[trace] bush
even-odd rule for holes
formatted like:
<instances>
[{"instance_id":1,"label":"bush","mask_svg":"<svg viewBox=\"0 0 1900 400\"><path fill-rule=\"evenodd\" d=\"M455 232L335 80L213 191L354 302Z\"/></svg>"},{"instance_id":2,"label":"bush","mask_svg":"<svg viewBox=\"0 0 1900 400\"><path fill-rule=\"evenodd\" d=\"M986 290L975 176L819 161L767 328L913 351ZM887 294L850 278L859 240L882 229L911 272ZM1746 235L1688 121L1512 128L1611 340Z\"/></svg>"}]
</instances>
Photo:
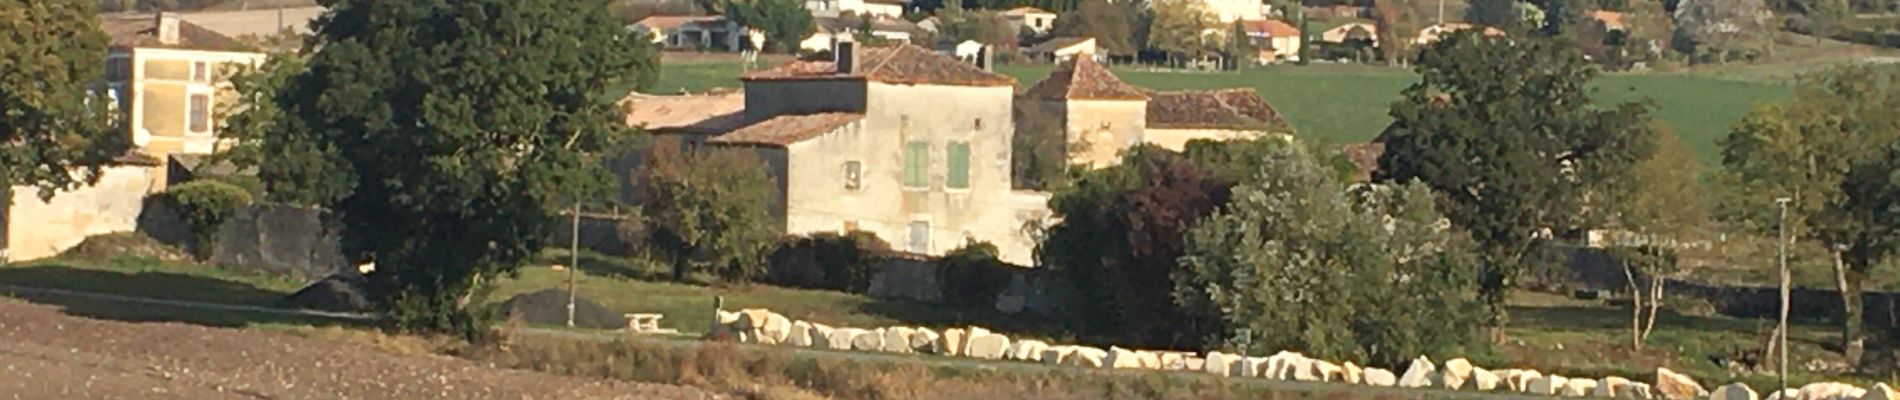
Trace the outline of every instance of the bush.
<instances>
[{"instance_id":1,"label":"bush","mask_svg":"<svg viewBox=\"0 0 1900 400\"><path fill-rule=\"evenodd\" d=\"M782 286L843 291L853 293L865 293L883 258L877 255L890 250L890 246L874 234L860 231L854 231L846 234L820 233L804 237L793 237L783 241L771 256L768 277L770 282Z\"/></svg>"},{"instance_id":2,"label":"bush","mask_svg":"<svg viewBox=\"0 0 1900 400\"><path fill-rule=\"evenodd\" d=\"M996 299L1010 284L1016 268L997 260L998 250L993 244L979 242L970 244L947 253L939 262L938 274L943 299L946 304L967 309L980 309L992 305Z\"/></svg>"},{"instance_id":3,"label":"bush","mask_svg":"<svg viewBox=\"0 0 1900 400\"><path fill-rule=\"evenodd\" d=\"M216 240L216 235L225 221L235 214L238 210L252 202L251 194L246 189L223 182L206 180L186 183L175 186L163 194L165 202L180 218L188 227L192 235L189 246L194 256L201 261L209 259Z\"/></svg>"}]
</instances>

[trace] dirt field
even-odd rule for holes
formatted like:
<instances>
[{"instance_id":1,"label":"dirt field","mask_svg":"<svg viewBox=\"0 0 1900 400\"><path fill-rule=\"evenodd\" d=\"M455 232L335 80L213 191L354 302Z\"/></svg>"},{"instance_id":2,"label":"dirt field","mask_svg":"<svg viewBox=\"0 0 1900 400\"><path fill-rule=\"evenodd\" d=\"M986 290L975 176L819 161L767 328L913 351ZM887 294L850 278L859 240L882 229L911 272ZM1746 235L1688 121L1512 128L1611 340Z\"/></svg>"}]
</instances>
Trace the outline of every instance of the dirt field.
<instances>
[{"instance_id":1,"label":"dirt field","mask_svg":"<svg viewBox=\"0 0 1900 400\"><path fill-rule=\"evenodd\" d=\"M584 379L489 367L445 356L395 354L375 348L268 332L212 328L172 323L132 323L86 319L65 315L51 307L0 300L0 398L29 399L116 399L120 398L179 399L540 399L549 398L704 399L720 397L693 388Z\"/></svg>"}]
</instances>

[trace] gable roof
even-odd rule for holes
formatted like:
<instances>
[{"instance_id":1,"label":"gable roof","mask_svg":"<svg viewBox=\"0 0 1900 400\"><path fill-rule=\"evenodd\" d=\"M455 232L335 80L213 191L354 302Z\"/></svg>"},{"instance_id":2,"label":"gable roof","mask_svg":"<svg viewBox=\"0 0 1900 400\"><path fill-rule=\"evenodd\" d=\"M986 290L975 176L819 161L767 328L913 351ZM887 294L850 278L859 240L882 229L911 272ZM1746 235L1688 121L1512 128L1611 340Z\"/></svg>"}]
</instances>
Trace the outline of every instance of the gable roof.
<instances>
[{"instance_id":1,"label":"gable roof","mask_svg":"<svg viewBox=\"0 0 1900 400\"><path fill-rule=\"evenodd\" d=\"M725 18L721 16L702 16L680 15L655 15L647 17L635 22L634 25L643 26L655 30L664 30L677 28L686 24L719 21Z\"/></svg>"},{"instance_id":2,"label":"gable roof","mask_svg":"<svg viewBox=\"0 0 1900 400\"><path fill-rule=\"evenodd\" d=\"M1283 21L1271 19L1263 20L1246 20L1240 21L1243 28L1251 35L1261 35L1271 37L1296 37L1300 35L1299 29Z\"/></svg>"},{"instance_id":3,"label":"gable roof","mask_svg":"<svg viewBox=\"0 0 1900 400\"><path fill-rule=\"evenodd\" d=\"M1148 127L1154 129L1208 129L1267 130L1291 127L1290 123L1253 89L1245 88L1231 88L1218 90L1150 92L1146 115Z\"/></svg>"},{"instance_id":4,"label":"gable roof","mask_svg":"<svg viewBox=\"0 0 1900 400\"><path fill-rule=\"evenodd\" d=\"M1070 61L1063 62L1044 79L1026 91L1023 96L1029 98L1049 100L1146 100L1150 98L1134 87L1124 83L1110 71L1089 57L1077 57Z\"/></svg>"},{"instance_id":5,"label":"gable roof","mask_svg":"<svg viewBox=\"0 0 1900 400\"><path fill-rule=\"evenodd\" d=\"M1034 7L1029 7L1025 6L1012 9L1003 12L1002 14L1008 16L1022 16L1032 14L1038 14L1055 15L1055 13Z\"/></svg>"},{"instance_id":6,"label":"gable roof","mask_svg":"<svg viewBox=\"0 0 1900 400\"><path fill-rule=\"evenodd\" d=\"M1014 86L1015 82L1013 78L988 71L946 55L909 44L898 44L893 46L860 48L859 57L860 68L852 74L839 74L833 61L795 61L773 68L751 72L742 76L741 81L855 80L863 80L899 84L923 84L965 86Z\"/></svg>"},{"instance_id":7,"label":"gable roof","mask_svg":"<svg viewBox=\"0 0 1900 400\"><path fill-rule=\"evenodd\" d=\"M783 115L774 117L708 140L709 143L723 144L760 145L781 147L820 136L863 118L863 114L834 112L797 115Z\"/></svg>"},{"instance_id":8,"label":"gable roof","mask_svg":"<svg viewBox=\"0 0 1900 400\"><path fill-rule=\"evenodd\" d=\"M1080 45L1087 44L1093 45L1095 39L1092 37L1057 37L1035 45L1026 50L1032 53L1052 53L1064 49Z\"/></svg>"},{"instance_id":9,"label":"gable roof","mask_svg":"<svg viewBox=\"0 0 1900 400\"><path fill-rule=\"evenodd\" d=\"M1591 12L1589 16L1593 19L1603 24L1608 29L1615 30L1624 29L1624 13L1611 11L1598 10Z\"/></svg>"},{"instance_id":10,"label":"gable roof","mask_svg":"<svg viewBox=\"0 0 1900 400\"><path fill-rule=\"evenodd\" d=\"M700 95L659 96L636 93L623 100L627 110L626 123L630 126L640 127L654 133L718 134L738 129L744 125L744 93L737 91Z\"/></svg>"},{"instance_id":11,"label":"gable roof","mask_svg":"<svg viewBox=\"0 0 1900 400\"><path fill-rule=\"evenodd\" d=\"M143 14L99 15L98 20L100 28L110 39L109 46L113 48L164 48L194 50L252 52L256 50L230 37L181 19L177 20L178 28L178 37L175 43L163 43L158 36L158 19L172 17L168 15Z\"/></svg>"},{"instance_id":12,"label":"gable roof","mask_svg":"<svg viewBox=\"0 0 1900 400\"><path fill-rule=\"evenodd\" d=\"M848 18L841 16L813 16L814 28L821 32L836 33L854 31L861 27L863 20L859 18ZM875 32L898 32L915 33L925 30L916 24L904 19L881 16L870 17L871 29Z\"/></svg>"}]
</instances>

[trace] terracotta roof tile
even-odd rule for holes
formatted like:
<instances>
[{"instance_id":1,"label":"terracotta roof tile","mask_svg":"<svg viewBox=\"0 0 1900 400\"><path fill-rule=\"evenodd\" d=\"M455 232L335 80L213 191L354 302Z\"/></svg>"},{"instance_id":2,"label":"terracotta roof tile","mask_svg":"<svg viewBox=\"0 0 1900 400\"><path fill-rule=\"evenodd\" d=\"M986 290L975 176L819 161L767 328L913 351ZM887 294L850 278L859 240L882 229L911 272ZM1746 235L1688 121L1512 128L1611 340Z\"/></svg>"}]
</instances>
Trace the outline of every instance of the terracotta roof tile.
<instances>
[{"instance_id":1,"label":"terracotta roof tile","mask_svg":"<svg viewBox=\"0 0 1900 400\"><path fill-rule=\"evenodd\" d=\"M630 126L637 126L655 133L719 134L742 128L744 121L744 92L734 92L700 95L658 96L635 93L624 101L627 108L626 122Z\"/></svg>"},{"instance_id":2,"label":"terracotta roof tile","mask_svg":"<svg viewBox=\"0 0 1900 400\"><path fill-rule=\"evenodd\" d=\"M1060 38L1056 38L1040 43L1029 48L1028 51L1032 53L1052 53L1059 50L1094 41L1093 37L1064 37Z\"/></svg>"},{"instance_id":3,"label":"terracotta roof tile","mask_svg":"<svg viewBox=\"0 0 1900 400\"><path fill-rule=\"evenodd\" d=\"M679 15L654 15L642 19L633 23L636 25L644 26L650 29L659 30L663 30L675 28L691 23L710 22L722 21L724 18L720 16L701 16Z\"/></svg>"},{"instance_id":4,"label":"terracotta roof tile","mask_svg":"<svg viewBox=\"0 0 1900 400\"><path fill-rule=\"evenodd\" d=\"M1048 100L1146 100L1150 98L1134 87L1124 83L1115 75L1105 67L1087 57L1078 57L1073 60L1063 63L1043 80L1023 93L1023 97Z\"/></svg>"},{"instance_id":5,"label":"terracotta roof tile","mask_svg":"<svg viewBox=\"0 0 1900 400\"><path fill-rule=\"evenodd\" d=\"M1359 168L1353 179L1357 182L1369 182L1378 168L1378 161L1385 150L1385 143L1374 142L1350 144L1343 146L1341 151Z\"/></svg>"},{"instance_id":6,"label":"terracotta roof tile","mask_svg":"<svg viewBox=\"0 0 1900 400\"><path fill-rule=\"evenodd\" d=\"M728 144L743 144L777 146L784 146L820 136L863 118L863 115L854 113L819 113L800 115L784 115L771 118L711 139L709 143Z\"/></svg>"},{"instance_id":7,"label":"terracotta roof tile","mask_svg":"<svg viewBox=\"0 0 1900 400\"><path fill-rule=\"evenodd\" d=\"M160 41L157 34L157 15L145 14L143 15L121 15L99 16L100 29L110 37L110 46L116 48L165 48L220 51L241 51L250 52L256 50L232 38L187 21L178 20L179 36L177 42L168 44Z\"/></svg>"},{"instance_id":8,"label":"terracotta roof tile","mask_svg":"<svg viewBox=\"0 0 1900 400\"><path fill-rule=\"evenodd\" d=\"M1263 35L1271 37L1296 37L1300 35L1300 29L1285 22L1277 20L1268 19L1266 20L1244 20L1240 22L1243 27L1249 34L1258 35Z\"/></svg>"},{"instance_id":9,"label":"terracotta roof tile","mask_svg":"<svg viewBox=\"0 0 1900 400\"><path fill-rule=\"evenodd\" d=\"M1032 14L1043 14L1054 15L1055 13L1034 7L1019 7L1005 11L1002 14L1006 15L1017 16Z\"/></svg>"},{"instance_id":10,"label":"terracotta roof tile","mask_svg":"<svg viewBox=\"0 0 1900 400\"><path fill-rule=\"evenodd\" d=\"M832 61L796 61L777 67L745 74L741 80L756 81L859 79L893 84L927 84L965 86L1012 86L1016 83L1013 78L987 71L949 56L908 44L900 44L891 46L862 48L859 55L861 68L854 74L838 74Z\"/></svg>"},{"instance_id":11,"label":"terracotta roof tile","mask_svg":"<svg viewBox=\"0 0 1900 400\"><path fill-rule=\"evenodd\" d=\"M1183 91L1151 92L1146 114L1148 127L1162 129L1225 129L1248 130L1275 130L1292 127L1282 115L1252 89L1242 88L1204 91Z\"/></svg>"}]
</instances>

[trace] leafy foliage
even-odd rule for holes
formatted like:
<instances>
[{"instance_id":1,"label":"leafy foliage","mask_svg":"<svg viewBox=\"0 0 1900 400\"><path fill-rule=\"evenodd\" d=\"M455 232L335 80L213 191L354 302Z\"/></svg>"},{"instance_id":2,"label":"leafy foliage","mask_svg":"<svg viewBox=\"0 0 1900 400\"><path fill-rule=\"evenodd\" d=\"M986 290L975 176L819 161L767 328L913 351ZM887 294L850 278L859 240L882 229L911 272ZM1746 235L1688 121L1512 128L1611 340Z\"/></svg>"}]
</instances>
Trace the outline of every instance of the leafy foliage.
<instances>
[{"instance_id":1,"label":"leafy foliage","mask_svg":"<svg viewBox=\"0 0 1900 400\"><path fill-rule=\"evenodd\" d=\"M724 6L724 15L741 26L762 31L766 38L767 48L789 53L798 51L798 43L811 34L816 28L812 15L800 0L728 0Z\"/></svg>"},{"instance_id":2,"label":"leafy foliage","mask_svg":"<svg viewBox=\"0 0 1900 400\"><path fill-rule=\"evenodd\" d=\"M966 40L971 40L1005 49L1018 47L1020 30L997 12L988 10L971 10L953 3L938 11L939 30L936 36L939 41L945 43L959 43Z\"/></svg>"},{"instance_id":3,"label":"leafy foliage","mask_svg":"<svg viewBox=\"0 0 1900 400\"><path fill-rule=\"evenodd\" d=\"M1676 27L1673 45L1678 51L1697 56L1699 60L1719 62L1750 58L1772 39L1768 36L1773 30L1770 19L1772 15L1762 0L1680 0L1674 11Z\"/></svg>"},{"instance_id":4,"label":"leafy foliage","mask_svg":"<svg viewBox=\"0 0 1900 400\"><path fill-rule=\"evenodd\" d=\"M1508 318L1503 307L1504 294L1553 237L1587 228L1580 217L1587 193L1627 179L1631 165L1646 156L1652 143L1647 105L1630 102L1606 109L1594 106L1586 88L1596 73L1568 47L1549 39L1485 37L1469 31L1450 35L1421 54L1417 67L1422 79L1402 92L1403 99L1391 106L1395 126L1388 133L1377 180L1388 182L1420 181L1440 194L1448 218L1477 241L1483 260L1480 278L1482 296L1490 307L1492 327L1502 327Z\"/></svg>"},{"instance_id":5,"label":"leafy foliage","mask_svg":"<svg viewBox=\"0 0 1900 400\"><path fill-rule=\"evenodd\" d=\"M218 233L226 220L233 216L243 207L251 203L253 199L250 193L241 187L217 181L199 180L173 186L164 193L164 202L181 218L192 234L192 247L194 256L201 261L208 260L212 254Z\"/></svg>"},{"instance_id":6,"label":"leafy foliage","mask_svg":"<svg viewBox=\"0 0 1900 400\"><path fill-rule=\"evenodd\" d=\"M1845 309L1844 339L1851 358L1860 345L1860 288L1871 270L1892 255L1900 227L1893 219L1893 145L1900 140L1900 116L1892 111L1900 108L1900 67L1863 65L1839 67L1799 78L1794 98L1788 104L1763 106L1747 114L1720 143L1726 168L1723 179L1730 189L1719 210L1724 218L1763 232L1774 232L1778 220L1771 199L1790 198L1786 228L1791 237L1813 241L1834 252Z\"/></svg>"},{"instance_id":7,"label":"leafy foliage","mask_svg":"<svg viewBox=\"0 0 1900 400\"><path fill-rule=\"evenodd\" d=\"M1084 173L1071 188L1057 193L1050 205L1062 222L1050 228L1041 253L1044 263L1076 286L1081 296L1071 308L1081 329L1119 342L1149 346L1186 347L1202 340L1201 322L1185 314L1173 303L1171 277L1179 270L1185 232L1228 201L1233 180L1214 175L1181 155L1151 147L1139 147L1125 155L1121 165Z\"/></svg>"},{"instance_id":8,"label":"leafy foliage","mask_svg":"<svg viewBox=\"0 0 1900 400\"><path fill-rule=\"evenodd\" d=\"M1220 23L1216 14L1206 8L1204 3L1191 0L1154 0L1154 15L1149 28L1147 48L1167 53L1172 57L1196 58L1219 54L1226 48L1225 39L1220 33L1229 28Z\"/></svg>"},{"instance_id":9,"label":"leafy foliage","mask_svg":"<svg viewBox=\"0 0 1900 400\"><path fill-rule=\"evenodd\" d=\"M652 160L644 175L643 211L648 217L648 242L666 253L672 265L675 280L684 280L689 272L696 270L712 273L729 282L744 283L762 275L769 255L780 233L769 212L775 185L762 162L745 150L731 149L708 149L682 152L671 146L656 146Z\"/></svg>"},{"instance_id":10,"label":"leafy foliage","mask_svg":"<svg viewBox=\"0 0 1900 400\"><path fill-rule=\"evenodd\" d=\"M939 267L938 271L944 304L967 310L977 310L992 306L1000 294L1008 288L1014 276L1015 268L999 261L997 248L988 242L969 243L946 254L938 261Z\"/></svg>"},{"instance_id":11,"label":"leafy foliage","mask_svg":"<svg viewBox=\"0 0 1900 400\"><path fill-rule=\"evenodd\" d=\"M92 1L72 1L0 0L0 70L7 71L0 75L0 193L14 186L36 186L42 197L50 197L56 191L95 181L101 172L100 166L125 151L130 136L112 129L111 99L89 89L101 81L108 38L99 29ZM9 199L0 200L0 206L6 206Z\"/></svg>"},{"instance_id":12,"label":"leafy foliage","mask_svg":"<svg viewBox=\"0 0 1900 400\"><path fill-rule=\"evenodd\" d=\"M1264 162L1251 179L1234 188L1232 202L1188 232L1182 270L1174 276L1177 303L1190 314L1214 316L1218 326L1206 339L1209 345L1257 354L1290 349L1325 358L1370 360L1373 365L1395 366L1419 354L1442 354L1447 349L1469 341L1479 308L1472 298L1474 258L1464 236L1451 229L1436 208L1432 190L1419 183L1350 190L1303 149L1289 146Z\"/></svg>"},{"instance_id":13,"label":"leafy foliage","mask_svg":"<svg viewBox=\"0 0 1900 400\"><path fill-rule=\"evenodd\" d=\"M477 334L486 325L471 306L499 275L513 272L540 249L557 223L556 211L609 186L606 172L588 156L631 137L616 102L626 94L610 88L631 86L654 59L649 43L634 39L605 11L605 0L474 0L449 3L323 0L328 11L317 21L313 53L304 72L297 73L274 99L284 116L263 140L268 158L272 148L321 152L302 174L345 177L350 192L326 203L341 215L348 247L375 255L379 269L369 277L402 328ZM264 177L289 175L269 172L277 163L263 164Z\"/></svg>"},{"instance_id":14,"label":"leafy foliage","mask_svg":"<svg viewBox=\"0 0 1900 400\"><path fill-rule=\"evenodd\" d=\"M1081 3L1078 9L1061 14L1054 22L1053 35L1059 37L1094 37L1098 45L1108 54L1125 56L1135 54L1138 49L1128 9L1102 0L1089 0Z\"/></svg>"},{"instance_id":15,"label":"leafy foliage","mask_svg":"<svg viewBox=\"0 0 1900 400\"><path fill-rule=\"evenodd\" d=\"M348 195L352 184L336 148L309 141L309 137L281 134L289 128L284 111L276 101L296 78L308 69L308 58L295 54L275 54L260 66L245 66L232 72L228 79L244 101L221 104L218 115L222 123L218 132L221 138L236 143L211 157L211 163L227 163L240 169L256 168L267 199L274 202L310 206L327 205Z\"/></svg>"},{"instance_id":16,"label":"leafy foliage","mask_svg":"<svg viewBox=\"0 0 1900 400\"><path fill-rule=\"evenodd\" d=\"M890 252L890 246L874 234L861 231L853 231L843 235L826 232L817 233L808 236L791 238L781 243L771 256L768 277L774 285L835 290L856 293L866 293L882 259L879 253Z\"/></svg>"}]
</instances>

